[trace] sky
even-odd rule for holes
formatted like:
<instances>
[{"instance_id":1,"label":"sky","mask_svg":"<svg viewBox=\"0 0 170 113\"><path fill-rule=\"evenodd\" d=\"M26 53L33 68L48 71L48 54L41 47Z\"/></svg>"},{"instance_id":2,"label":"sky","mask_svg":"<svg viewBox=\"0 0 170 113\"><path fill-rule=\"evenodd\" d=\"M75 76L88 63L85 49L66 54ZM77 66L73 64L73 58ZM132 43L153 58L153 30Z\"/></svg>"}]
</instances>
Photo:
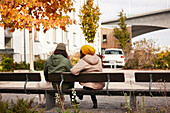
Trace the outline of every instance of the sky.
<instances>
[{"instance_id":1,"label":"sky","mask_svg":"<svg viewBox=\"0 0 170 113\"><path fill-rule=\"evenodd\" d=\"M170 8L170 0L100 0L100 10L102 14L100 18L101 18L101 21L105 21L117 19L118 17L119 12L123 9L126 14L127 17L130 16L145 13L159 10L164 9ZM167 29L163 30L156 31L149 33L138 36L132 39L132 43L136 41L140 40L144 38L149 39L153 39L159 47L160 46L170 46L170 29Z\"/></svg>"},{"instance_id":2,"label":"sky","mask_svg":"<svg viewBox=\"0 0 170 113\"><path fill-rule=\"evenodd\" d=\"M122 9L123 9L127 16L143 13L148 12L155 11L163 9L170 8L170 0L100 0L100 9L102 14L101 17L101 21L108 21L106 20L116 19L118 14L121 10Z\"/></svg>"}]
</instances>

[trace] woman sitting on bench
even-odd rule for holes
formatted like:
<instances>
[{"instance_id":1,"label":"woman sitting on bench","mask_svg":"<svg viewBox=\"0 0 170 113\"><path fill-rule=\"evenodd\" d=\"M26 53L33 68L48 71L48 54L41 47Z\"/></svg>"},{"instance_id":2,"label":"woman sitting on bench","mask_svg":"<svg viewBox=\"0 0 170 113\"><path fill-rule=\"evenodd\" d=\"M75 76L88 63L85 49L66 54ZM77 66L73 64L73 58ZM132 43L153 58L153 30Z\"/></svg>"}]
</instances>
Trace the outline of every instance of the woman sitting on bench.
<instances>
[{"instance_id":1,"label":"woman sitting on bench","mask_svg":"<svg viewBox=\"0 0 170 113\"><path fill-rule=\"evenodd\" d=\"M45 64L44 73L45 77L49 78L47 77L48 75L48 73L57 73L66 72L70 72L70 70L72 67L71 63L68 57L68 55L66 51L66 45L65 47L64 43L59 43L56 48L53 54L47 59ZM74 87L74 82L64 82L63 85L63 89L75 88ZM75 103L78 104L77 100L76 102L75 99L75 95L74 97L72 93L70 96L71 104ZM57 83L53 82L52 84L54 89L58 90L56 89L59 89L56 87L59 87L59 83ZM60 99L61 97L62 102L64 102L64 95L60 94ZM74 100L75 102L72 101Z\"/></svg>"},{"instance_id":2,"label":"woman sitting on bench","mask_svg":"<svg viewBox=\"0 0 170 113\"><path fill-rule=\"evenodd\" d=\"M80 60L72 69L71 67L71 71L74 75L78 75L81 72L102 72L102 63L101 58L96 55L95 53L95 49L92 47L88 45L85 45L81 47L80 54L81 59ZM104 82L96 83L98 82L92 83L94 82L83 82L79 83L84 87L82 88L88 90L103 89L105 85L105 83ZM97 102L96 95L91 95L91 98L93 102L93 108L97 109ZM83 99L83 95L79 96L80 95L77 95L81 101Z\"/></svg>"}]
</instances>

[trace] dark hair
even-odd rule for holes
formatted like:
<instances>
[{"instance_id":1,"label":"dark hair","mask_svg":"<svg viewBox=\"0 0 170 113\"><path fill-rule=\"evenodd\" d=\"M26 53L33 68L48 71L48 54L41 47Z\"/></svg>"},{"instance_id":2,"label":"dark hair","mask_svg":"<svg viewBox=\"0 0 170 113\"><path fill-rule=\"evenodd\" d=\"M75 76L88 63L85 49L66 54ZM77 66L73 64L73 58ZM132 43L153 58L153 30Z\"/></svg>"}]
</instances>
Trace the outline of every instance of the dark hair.
<instances>
[{"instance_id":1,"label":"dark hair","mask_svg":"<svg viewBox=\"0 0 170 113\"><path fill-rule=\"evenodd\" d=\"M80 49L80 57L81 59L85 56Z\"/></svg>"},{"instance_id":2,"label":"dark hair","mask_svg":"<svg viewBox=\"0 0 170 113\"><path fill-rule=\"evenodd\" d=\"M55 55L59 55L59 54L64 56L65 58L69 58L67 52L64 50L57 50L57 48L54 52Z\"/></svg>"}]
</instances>

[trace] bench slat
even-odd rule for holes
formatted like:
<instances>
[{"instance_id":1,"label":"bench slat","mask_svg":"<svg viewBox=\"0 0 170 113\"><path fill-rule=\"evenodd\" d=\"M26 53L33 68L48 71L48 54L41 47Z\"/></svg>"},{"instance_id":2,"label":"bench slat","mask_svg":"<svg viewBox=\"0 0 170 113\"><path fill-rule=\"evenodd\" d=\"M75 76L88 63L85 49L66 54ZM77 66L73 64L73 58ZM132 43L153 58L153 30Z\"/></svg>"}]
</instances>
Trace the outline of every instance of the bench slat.
<instances>
[{"instance_id":1,"label":"bench slat","mask_svg":"<svg viewBox=\"0 0 170 113\"><path fill-rule=\"evenodd\" d=\"M114 96L124 96L124 93L128 93L126 94L129 95L131 91L131 95L140 96L138 95L143 96L143 95L147 96L150 96L150 94L148 90L149 89L109 89L109 93ZM91 95L89 94L102 95L107 95L106 89L98 90L87 90L80 88L75 88L76 92L76 94ZM26 89L28 90L27 91L31 93L32 94L45 94L45 92L52 93L58 93L58 91L53 89L54 88L38 88L30 87ZM0 87L0 93L17 93L26 94L23 87ZM155 96L170 96L170 89L168 89L167 88L166 93L165 93L159 89L152 89L152 95ZM72 93L72 89L65 89L62 91L66 94L68 94Z\"/></svg>"},{"instance_id":2,"label":"bench slat","mask_svg":"<svg viewBox=\"0 0 170 113\"><path fill-rule=\"evenodd\" d=\"M73 75L73 74L69 72L66 72L62 73L62 74L64 78L64 82L95 82L93 81L98 82L107 82L108 80L107 74L108 75L110 76L110 82L123 82L125 81L124 74L125 73L104 73L100 72L94 73L81 73L78 75ZM48 80L46 81L53 82L60 82L61 80L61 75L58 73L53 73L48 75Z\"/></svg>"},{"instance_id":3,"label":"bench slat","mask_svg":"<svg viewBox=\"0 0 170 113\"><path fill-rule=\"evenodd\" d=\"M0 81L26 81L26 75L28 75L28 81L41 81L41 78L40 73L0 73Z\"/></svg>"},{"instance_id":4,"label":"bench slat","mask_svg":"<svg viewBox=\"0 0 170 113\"><path fill-rule=\"evenodd\" d=\"M24 89L23 87L0 87L0 93L16 93L23 94L27 94ZM33 94L45 94L45 90L47 90L42 88L43 89L38 88L30 87L28 89L27 87L27 92Z\"/></svg>"},{"instance_id":5,"label":"bench slat","mask_svg":"<svg viewBox=\"0 0 170 113\"><path fill-rule=\"evenodd\" d=\"M127 93L128 96L131 92L131 95L138 96L150 96L150 94L148 90L149 89L109 89L109 94L111 94L113 96L124 96L124 93ZM75 91L76 89L76 94L91 95L89 94L100 95L107 95L106 89L98 90L85 90L81 88L76 88ZM166 90L166 94L165 92L160 90L161 89L152 89L151 93L152 93L153 96L163 96L167 95L165 96L170 96L170 89ZM70 89L66 89L68 90L63 90L63 94L64 93L68 94L71 93L72 90Z\"/></svg>"},{"instance_id":6,"label":"bench slat","mask_svg":"<svg viewBox=\"0 0 170 113\"><path fill-rule=\"evenodd\" d=\"M149 73L145 72L136 72L135 75L135 81L138 82L150 82L150 74L152 74L152 82L159 82L157 81L161 82L165 82L163 81L168 82L170 82L170 73L164 72L147 72Z\"/></svg>"}]
</instances>

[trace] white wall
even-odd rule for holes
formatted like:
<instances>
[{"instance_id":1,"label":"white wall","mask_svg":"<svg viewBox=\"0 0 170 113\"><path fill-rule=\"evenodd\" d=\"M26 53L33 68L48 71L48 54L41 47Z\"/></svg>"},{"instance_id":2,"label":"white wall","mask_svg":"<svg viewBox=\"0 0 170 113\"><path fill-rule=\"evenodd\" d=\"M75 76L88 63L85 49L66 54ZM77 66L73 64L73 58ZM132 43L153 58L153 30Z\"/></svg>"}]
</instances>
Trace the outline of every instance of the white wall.
<instances>
[{"instance_id":1,"label":"white wall","mask_svg":"<svg viewBox=\"0 0 170 113\"><path fill-rule=\"evenodd\" d=\"M5 42L4 38L5 40L4 35L4 30L1 26L0 28L0 49L5 49L4 40Z\"/></svg>"},{"instance_id":2,"label":"white wall","mask_svg":"<svg viewBox=\"0 0 170 113\"><path fill-rule=\"evenodd\" d=\"M88 44L83 34L79 24L80 22L80 20L78 16L80 7L84 3L83 0L76 0L76 2L74 2L74 6L76 10L75 14L74 16L77 22L77 24L75 24L67 26L67 37L66 39L63 39L63 35L64 37L66 34L59 28L56 29L56 43L54 43L54 33L53 29L48 30L44 35L42 28L38 33L38 42L33 42L33 54L36 55L40 55L42 59L46 59L55 49L57 45L57 44L62 42L66 44L67 50L69 54L70 55L76 52L79 52L82 45ZM24 60L24 30L20 31L21 30L16 30L13 34L13 48L15 53L14 56L15 61L19 62L22 60ZM101 50L100 27L98 31L96 34L95 42L93 44L89 44L92 45L96 50L97 55ZM26 46L26 61L29 62L29 31L27 30L25 30ZM4 49L4 37L4 33L3 28L0 28L0 41L1 41L3 41L3 43L1 42L0 43L0 49ZM72 18L73 18L73 12L68 15ZM34 30L32 35L34 39ZM74 38L75 35L75 40ZM98 0L94 0L96 1Z\"/></svg>"}]
</instances>

